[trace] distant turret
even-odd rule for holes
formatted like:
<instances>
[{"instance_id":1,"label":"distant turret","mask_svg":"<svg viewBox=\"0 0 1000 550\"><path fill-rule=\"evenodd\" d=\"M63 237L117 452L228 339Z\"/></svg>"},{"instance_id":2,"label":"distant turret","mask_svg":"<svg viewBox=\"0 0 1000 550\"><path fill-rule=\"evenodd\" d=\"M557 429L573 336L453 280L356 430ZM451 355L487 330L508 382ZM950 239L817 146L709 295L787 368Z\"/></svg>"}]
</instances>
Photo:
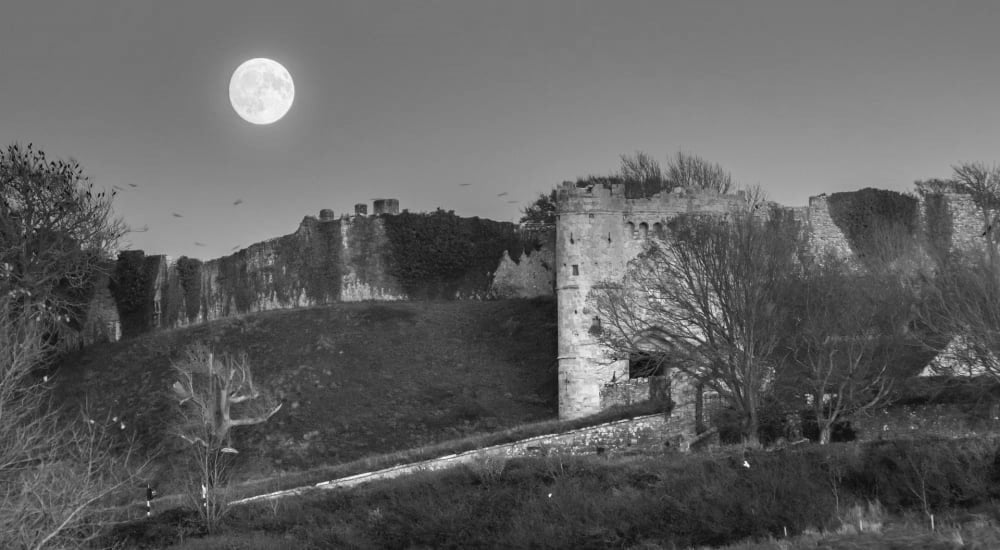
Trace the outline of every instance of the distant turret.
<instances>
[{"instance_id":1,"label":"distant turret","mask_svg":"<svg viewBox=\"0 0 1000 550\"><path fill-rule=\"evenodd\" d=\"M373 204L374 208L374 215L387 214L399 214L399 203L397 199L376 199Z\"/></svg>"},{"instance_id":2,"label":"distant turret","mask_svg":"<svg viewBox=\"0 0 1000 550\"><path fill-rule=\"evenodd\" d=\"M322 209L319 214L320 221L331 221L335 219L335 212L331 209Z\"/></svg>"},{"instance_id":3,"label":"distant turret","mask_svg":"<svg viewBox=\"0 0 1000 550\"><path fill-rule=\"evenodd\" d=\"M354 205L355 215L360 216L367 216L367 205L363 203L358 203Z\"/></svg>"}]
</instances>

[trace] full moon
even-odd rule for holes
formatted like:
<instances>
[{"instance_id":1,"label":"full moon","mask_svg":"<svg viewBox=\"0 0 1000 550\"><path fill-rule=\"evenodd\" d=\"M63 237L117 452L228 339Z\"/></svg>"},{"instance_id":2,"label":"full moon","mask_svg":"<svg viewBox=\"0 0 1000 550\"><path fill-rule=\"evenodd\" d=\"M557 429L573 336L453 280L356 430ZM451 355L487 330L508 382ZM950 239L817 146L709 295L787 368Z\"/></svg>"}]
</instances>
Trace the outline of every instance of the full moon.
<instances>
[{"instance_id":1,"label":"full moon","mask_svg":"<svg viewBox=\"0 0 1000 550\"><path fill-rule=\"evenodd\" d=\"M242 63L233 73L229 87L229 95L232 106L238 115L250 123L261 125L271 124L282 118L289 111L294 99L294 84L290 74L282 65L273 60L265 58L255 58Z\"/></svg>"}]
</instances>

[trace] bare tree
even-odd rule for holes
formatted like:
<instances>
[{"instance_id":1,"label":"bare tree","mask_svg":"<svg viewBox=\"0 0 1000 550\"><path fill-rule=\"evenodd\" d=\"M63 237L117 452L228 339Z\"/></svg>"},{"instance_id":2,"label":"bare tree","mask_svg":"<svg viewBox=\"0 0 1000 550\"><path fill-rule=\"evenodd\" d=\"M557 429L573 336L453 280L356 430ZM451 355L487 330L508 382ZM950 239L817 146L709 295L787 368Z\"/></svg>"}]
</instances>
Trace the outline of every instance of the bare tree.
<instances>
[{"instance_id":1,"label":"bare tree","mask_svg":"<svg viewBox=\"0 0 1000 550\"><path fill-rule=\"evenodd\" d=\"M699 189L712 190L722 194L729 193L735 189L735 183L730 173L718 164L709 162L698 156L679 152L669 160L666 178L675 185L688 189Z\"/></svg>"},{"instance_id":2,"label":"bare tree","mask_svg":"<svg viewBox=\"0 0 1000 550\"><path fill-rule=\"evenodd\" d=\"M621 154L621 165L619 175L623 181L631 182L661 184L665 182L666 180L659 164L652 156L640 151L638 151L632 155Z\"/></svg>"},{"instance_id":3,"label":"bare tree","mask_svg":"<svg viewBox=\"0 0 1000 550\"><path fill-rule=\"evenodd\" d=\"M124 225L111 215L111 196L95 191L76 163L51 160L29 144L25 149L15 144L0 152L0 546L7 548L33 548L76 545L94 535L108 515L99 508L138 475L134 444L121 437L125 431L74 415L49 401L50 379L39 372L52 355L56 335L78 318L94 280L124 232Z\"/></svg>"},{"instance_id":4,"label":"bare tree","mask_svg":"<svg viewBox=\"0 0 1000 550\"><path fill-rule=\"evenodd\" d=\"M117 424L101 423L87 417L73 416L52 406L46 398L50 383L36 378L33 371L47 354L42 335L46 311L39 306L27 308L8 295L0 295L0 443L0 546L7 548L40 548L48 546L63 547L80 544L97 535L103 523L110 519L111 513L102 507L121 490L128 488L147 463L138 460L131 440L122 436Z\"/></svg>"},{"instance_id":5,"label":"bare tree","mask_svg":"<svg viewBox=\"0 0 1000 550\"><path fill-rule=\"evenodd\" d=\"M726 398L743 416L742 434L746 444L757 445L758 411L774 377L776 352L784 322L783 297L786 281L794 274L800 245L798 225L785 211L764 209L759 194L742 209L724 217L682 215L669 224L670 232L665 240L651 239L647 249L629 264L624 280L597 284L587 299L602 320L600 332L595 336L619 359L634 354L665 354L671 366L689 375Z\"/></svg>"},{"instance_id":6,"label":"bare tree","mask_svg":"<svg viewBox=\"0 0 1000 550\"><path fill-rule=\"evenodd\" d=\"M127 229L121 220L114 217L111 209L114 192L97 191L76 162L49 159L30 144L26 147L15 144L0 152L0 291L19 290L19 303L39 303L56 312L59 322L49 328L63 328L79 316L94 282L95 274L106 268L107 263Z\"/></svg>"},{"instance_id":7,"label":"bare tree","mask_svg":"<svg viewBox=\"0 0 1000 550\"><path fill-rule=\"evenodd\" d=\"M547 224L554 224L556 220L556 205L557 191L554 189L547 194L540 194L533 203L522 210L522 215L520 222L542 223Z\"/></svg>"},{"instance_id":8,"label":"bare tree","mask_svg":"<svg viewBox=\"0 0 1000 550\"><path fill-rule=\"evenodd\" d=\"M905 327L910 301L898 278L856 270L835 256L830 256L805 268L801 276L791 281L785 294L790 304L785 344L785 368L781 369L781 382L795 395L805 395L819 426L821 444L829 443L833 425L842 419L884 403L892 385L893 373L890 367L891 352L902 339L901 331Z\"/></svg>"},{"instance_id":9,"label":"bare tree","mask_svg":"<svg viewBox=\"0 0 1000 550\"><path fill-rule=\"evenodd\" d=\"M238 452L232 445L231 430L236 427L264 423L280 410L281 404L275 405L272 398L255 383L246 357L217 359L210 349L202 345L196 345L186 349L184 358L173 366L179 378L172 386L179 408L176 434L188 443L197 472L201 493L200 513L208 528L213 531L226 511L225 495L217 493L216 488L224 486L228 475L229 457Z\"/></svg>"},{"instance_id":10,"label":"bare tree","mask_svg":"<svg viewBox=\"0 0 1000 550\"><path fill-rule=\"evenodd\" d=\"M736 185L731 175L721 165L710 162L698 156L679 152L673 157L668 159L666 172L662 168L658 161L648 154L640 151L630 155L622 154L619 172L614 176L627 183L639 184L649 189L671 189L675 187L696 190L709 190L724 194L729 193L735 189Z\"/></svg>"},{"instance_id":11,"label":"bare tree","mask_svg":"<svg viewBox=\"0 0 1000 550\"><path fill-rule=\"evenodd\" d=\"M990 254L996 254L997 247L1000 242L1000 194L1000 166L988 166L983 163L963 163L953 166L953 175L952 180L956 186L956 190L970 195L980 211L983 223L983 235L986 239Z\"/></svg>"}]
</instances>

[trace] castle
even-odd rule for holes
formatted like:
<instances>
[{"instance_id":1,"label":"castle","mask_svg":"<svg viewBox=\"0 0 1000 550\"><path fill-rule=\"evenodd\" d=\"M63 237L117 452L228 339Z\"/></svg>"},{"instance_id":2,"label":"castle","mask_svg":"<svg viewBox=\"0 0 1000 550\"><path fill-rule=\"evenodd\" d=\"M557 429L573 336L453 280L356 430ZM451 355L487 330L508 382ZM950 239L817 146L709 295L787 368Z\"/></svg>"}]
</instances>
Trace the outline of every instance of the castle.
<instances>
[{"instance_id":1,"label":"castle","mask_svg":"<svg viewBox=\"0 0 1000 550\"><path fill-rule=\"evenodd\" d=\"M331 210L321 210L319 217L305 216L295 233L255 244L232 255L204 262L131 253L118 259L118 275L133 273L142 280L143 296L130 302L144 304L139 313L127 310L106 284L98 284L85 329L84 341L111 340L149 330L187 325L257 311L308 306L341 301L424 299L483 299L556 295L558 313L558 350L559 418L570 419L592 414L614 405L641 401L666 391L676 404L673 415L691 429L703 420L704 397L691 384L665 382L658 377L630 378L629 360L612 360L590 333L596 319L586 302L590 290L598 282L623 277L627 262L640 252L646 239L663 233L668 222L681 213L726 213L747 200L744 195L667 188L632 194L624 182L565 182L558 188L556 227L465 218L442 212L417 215L400 213L398 200L377 200L370 216L365 204L356 205L354 214L336 218ZM943 193L918 198L895 194L913 203L916 231L946 241L944 246L968 246L982 240L983 225L981 213L968 195ZM852 243L834 217L831 200L840 195L811 197L807 206L790 209L808 233L810 248L816 251L832 249L843 255L852 255ZM421 244L432 233L463 248L458 259ZM132 272L121 268L132 261ZM128 328L130 314L136 327Z\"/></svg>"},{"instance_id":2,"label":"castle","mask_svg":"<svg viewBox=\"0 0 1000 550\"><path fill-rule=\"evenodd\" d=\"M674 188L642 193L631 192L625 183L610 181L564 182L559 188L556 229L556 287L559 327L559 418L575 418L595 413L614 405L642 401L667 391L675 404L672 416L691 430L707 421L706 398L698 388L681 377L646 377L630 378L629 359L613 360L592 334L592 327L601 323L587 305L587 295L598 282L620 280L625 273L627 263L639 253L648 237L662 236L668 222L682 213L722 214L747 201L744 193L728 194ZM914 234L929 237L947 248L964 248L983 242L984 226L982 213L968 194L938 193L917 198L887 191L865 190L895 195L912 207ZM835 219L831 199L849 198L849 192L811 197L807 206L788 208L807 233L809 248L813 254L831 250L843 258L853 255L851 240Z\"/></svg>"}]
</instances>

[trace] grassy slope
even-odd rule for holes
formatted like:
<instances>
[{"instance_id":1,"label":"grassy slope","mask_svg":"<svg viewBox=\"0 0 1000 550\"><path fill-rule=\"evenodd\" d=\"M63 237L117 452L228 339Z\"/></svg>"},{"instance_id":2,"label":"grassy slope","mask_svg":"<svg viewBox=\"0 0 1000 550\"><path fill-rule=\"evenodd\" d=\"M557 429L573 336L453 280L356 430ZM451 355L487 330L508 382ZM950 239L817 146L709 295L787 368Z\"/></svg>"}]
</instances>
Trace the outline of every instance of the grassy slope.
<instances>
[{"instance_id":1,"label":"grassy slope","mask_svg":"<svg viewBox=\"0 0 1000 550\"><path fill-rule=\"evenodd\" d=\"M119 414L146 444L173 441L165 422L170 407L171 361L179 358L186 344L196 341L208 342L218 354L246 352L257 381L282 397L285 407L265 425L239 429L235 435L244 477L350 461L365 456L429 444L477 432L487 432L556 416L556 321L554 300L510 300L493 302L439 302L357 303L290 311L275 311L143 336L132 340L92 347L65 358L58 369L57 398L62 402L89 400L97 418Z\"/></svg>"}]
</instances>

